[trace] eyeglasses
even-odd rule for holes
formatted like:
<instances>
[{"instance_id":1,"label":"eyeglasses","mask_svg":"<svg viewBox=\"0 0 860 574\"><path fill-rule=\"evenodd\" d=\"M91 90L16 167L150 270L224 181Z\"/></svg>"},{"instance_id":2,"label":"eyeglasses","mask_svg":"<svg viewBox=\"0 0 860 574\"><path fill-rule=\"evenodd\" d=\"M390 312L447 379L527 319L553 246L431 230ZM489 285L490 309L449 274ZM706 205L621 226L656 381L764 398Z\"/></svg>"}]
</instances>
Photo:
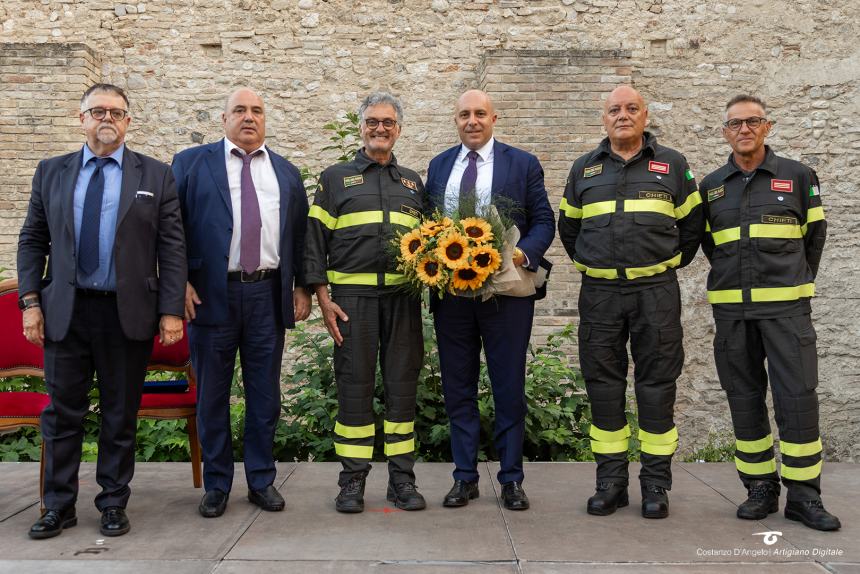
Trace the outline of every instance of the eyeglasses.
<instances>
[{"instance_id":1,"label":"eyeglasses","mask_svg":"<svg viewBox=\"0 0 860 574\"><path fill-rule=\"evenodd\" d=\"M366 126L371 129L376 129L381 123L385 130L391 130L397 125L397 121L393 119L388 118L380 120L373 118L365 118L364 121Z\"/></svg>"},{"instance_id":2,"label":"eyeglasses","mask_svg":"<svg viewBox=\"0 0 860 574\"><path fill-rule=\"evenodd\" d=\"M732 119L724 122L723 126L732 131L739 131L744 123L752 130L759 128L762 125L768 122L767 118L753 116L753 117L742 119Z\"/></svg>"},{"instance_id":3,"label":"eyeglasses","mask_svg":"<svg viewBox=\"0 0 860 574\"><path fill-rule=\"evenodd\" d=\"M93 119L100 121L104 119L108 113L113 120L118 122L124 119L128 115L128 111L123 109L115 108L108 109L108 108L95 107L84 111L83 113L89 113Z\"/></svg>"}]
</instances>

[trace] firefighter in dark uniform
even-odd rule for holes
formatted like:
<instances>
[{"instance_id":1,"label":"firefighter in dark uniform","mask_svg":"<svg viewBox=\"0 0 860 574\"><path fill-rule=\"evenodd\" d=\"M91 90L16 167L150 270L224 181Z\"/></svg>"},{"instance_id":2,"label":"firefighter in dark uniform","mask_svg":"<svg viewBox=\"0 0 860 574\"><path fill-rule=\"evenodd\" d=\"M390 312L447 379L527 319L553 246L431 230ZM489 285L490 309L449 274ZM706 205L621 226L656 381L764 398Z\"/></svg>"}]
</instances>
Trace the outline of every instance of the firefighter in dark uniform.
<instances>
[{"instance_id":1,"label":"firefighter in dark uniform","mask_svg":"<svg viewBox=\"0 0 860 574\"><path fill-rule=\"evenodd\" d=\"M335 343L334 362L339 408L334 433L335 450L342 462L336 508L339 512L363 512L365 479L371 467L376 429L372 407L377 359L381 366L386 406L383 429L389 469L388 499L404 511L425 509L425 500L415 487L414 462L414 422L417 381L423 358L423 338L419 299L398 289L405 279L397 271L390 244L397 230L407 230L417 225L424 206L424 188L418 173L398 165L392 150L401 130L402 108L398 99L384 91L368 95L359 109L360 135L364 146L352 161L331 166L321 174L320 185L309 213L305 262L308 284L313 284L326 326Z\"/></svg>"},{"instance_id":2,"label":"firefighter in dark uniform","mask_svg":"<svg viewBox=\"0 0 860 574\"><path fill-rule=\"evenodd\" d=\"M647 519L668 517L668 491L671 487L671 458L677 447L678 435L673 419L676 383L684 362L679 289L675 270L690 263L699 247L702 231L701 199L693 176L683 155L658 144L652 134L644 131L648 110L640 93L628 86L619 86L607 97L602 118L608 136L596 149L574 161L560 207L559 230L564 247L583 276L579 300L579 358L592 410L591 445L597 464L596 493L587 502L588 514L608 515L627 505L629 428L625 413L628 364L627 340L635 366L634 377L640 429L642 513Z\"/></svg>"},{"instance_id":3,"label":"firefighter in dark uniform","mask_svg":"<svg viewBox=\"0 0 860 574\"><path fill-rule=\"evenodd\" d=\"M826 226L816 173L806 165L776 155L764 142L773 124L766 119L766 106L759 98L745 95L734 97L727 105L723 134L733 151L725 165L707 176L701 184L707 226L702 248L712 265L706 286L716 322L714 351L719 380L728 397L736 439L736 467L749 496L738 508L737 517L758 521L777 511L780 487L766 402L767 387L770 380L782 454L781 477L788 491L785 517L819 530L837 530L841 522L823 508L820 497L822 446L818 425L816 334L812 324L810 301L826 235Z\"/></svg>"}]
</instances>

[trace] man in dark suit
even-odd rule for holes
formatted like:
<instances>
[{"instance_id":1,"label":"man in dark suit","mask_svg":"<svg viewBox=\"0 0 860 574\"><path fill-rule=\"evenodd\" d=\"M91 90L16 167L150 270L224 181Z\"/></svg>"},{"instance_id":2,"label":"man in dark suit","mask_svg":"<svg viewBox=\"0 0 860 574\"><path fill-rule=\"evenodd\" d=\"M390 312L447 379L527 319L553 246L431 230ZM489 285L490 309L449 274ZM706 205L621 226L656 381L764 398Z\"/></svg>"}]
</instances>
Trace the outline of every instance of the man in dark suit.
<instances>
[{"instance_id":1,"label":"man in dark suit","mask_svg":"<svg viewBox=\"0 0 860 574\"><path fill-rule=\"evenodd\" d=\"M297 168L265 146L265 111L262 99L250 89L242 88L230 94L222 117L226 137L218 142L185 150L174 157L173 163L188 246L188 281L185 304L191 354L198 381L198 420L204 465L204 496L198 509L204 517L217 517L224 513L234 474L230 422L230 392L237 350L240 354L246 402L244 442L244 463L249 500L267 511L283 511L285 502L273 485L276 473L273 452L274 430L280 414L280 370L286 329L309 316L311 301L303 281L301 267L308 203Z\"/></svg>"},{"instance_id":2,"label":"man in dark suit","mask_svg":"<svg viewBox=\"0 0 860 574\"><path fill-rule=\"evenodd\" d=\"M479 299L446 294L443 299L432 298L446 408L451 422L451 444L455 465L454 484L442 503L448 507L463 506L479 495L477 462L480 428L477 395L481 347L485 351L495 404L495 444L502 464L498 475L505 507L512 510L526 510L530 505L522 486L523 474L522 454L527 406L524 392L526 353L531 332L535 297L496 296L484 302ZM535 272L554 237L554 214L547 198L541 165L535 156L497 141L493 137L493 129L497 116L489 96L478 90L468 90L457 101L455 120L462 143L435 157L429 165L426 188L433 205L451 211L462 201L479 210L491 203L498 203L503 211L508 209L521 234L513 255L513 263Z\"/></svg>"},{"instance_id":3,"label":"man in dark suit","mask_svg":"<svg viewBox=\"0 0 860 574\"><path fill-rule=\"evenodd\" d=\"M136 418L154 335L159 332L162 344L169 345L181 340L184 287L186 280L185 249L178 202L172 173L167 165L125 148L124 139L130 120L127 97L120 87L98 83L83 94L79 117L87 140L81 151L41 161L35 173L27 216L19 237L17 268L25 337L45 349L45 383L52 400L42 415L41 427L45 449L44 513L28 532L31 539L50 538L77 524L75 508L83 434L82 420L89 408L88 394L95 371L98 381L101 422L96 480L102 488L94 502L102 514L100 530L106 536L123 535L131 529L125 511L134 469Z\"/></svg>"}]
</instances>

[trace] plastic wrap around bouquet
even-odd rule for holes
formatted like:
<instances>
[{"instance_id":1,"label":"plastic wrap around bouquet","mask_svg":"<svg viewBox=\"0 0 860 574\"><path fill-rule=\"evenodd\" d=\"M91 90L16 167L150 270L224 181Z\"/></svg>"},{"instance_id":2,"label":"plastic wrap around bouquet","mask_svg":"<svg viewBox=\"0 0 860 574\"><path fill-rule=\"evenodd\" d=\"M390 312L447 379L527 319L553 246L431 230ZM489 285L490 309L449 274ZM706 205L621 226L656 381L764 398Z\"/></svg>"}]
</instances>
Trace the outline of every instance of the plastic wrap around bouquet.
<instances>
[{"instance_id":1,"label":"plastic wrap around bouquet","mask_svg":"<svg viewBox=\"0 0 860 574\"><path fill-rule=\"evenodd\" d=\"M424 218L418 226L396 238L398 270L404 273L407 289L419 294L425 287L431 287L441 299L447 293L460 296L479 297L485 301L495 295L524 297L533 295L546 279L546 271L535 273L514 264L512 260L514 249L520 237L519 231L513 223L505 221L495 206L491 205L480 216L464 217L448 217L438 211L428 218Z\"/></svg>"}]
</instances>

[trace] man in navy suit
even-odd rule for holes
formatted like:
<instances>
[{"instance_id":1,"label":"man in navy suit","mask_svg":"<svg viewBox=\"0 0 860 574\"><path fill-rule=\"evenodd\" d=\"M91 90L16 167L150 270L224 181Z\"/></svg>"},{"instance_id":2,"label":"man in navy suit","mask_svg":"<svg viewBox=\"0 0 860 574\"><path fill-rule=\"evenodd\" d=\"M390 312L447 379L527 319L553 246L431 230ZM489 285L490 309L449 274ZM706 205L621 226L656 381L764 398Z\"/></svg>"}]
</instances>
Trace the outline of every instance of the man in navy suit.
<instances>
[{"instance_id":1,"label":"man in navy suit","mask_svg":"<svg viewBox=\"0 0 860 574\"><path fill-rule=\"evenodd\" d=\"M479 496L477 462L480 428L477 394L481 349L483 345L493 392L496 413L494 442L502 464L498 475L505 507L511 510L526 510L530 504L521 484L524 477L522 459L525 419L527 409L524 389L526 354L532 326L535 297L496 296L484 302L479 299L446 294L443 299L432 298L446 408L451 424L451 445L455 465L454 484L442 503L448 507L463 506ZM547 197L542 167L535 156L497 141L493 138L493 129L497 116L489 96L480 90L468 90L457 100L455 121L462 143L435 157L429 165L426 189L432 204L447 211L456 210L462 198L479 210L491 203L498 203L503 209L509 209L521 235L513 254L513 263L535 272L554 237L554 214Z\"/></svg>"},{"instance_id":2,"label":"man in navy suit","mask_svg":"<svg viewBox=\"0 0 860 574\"><path fill-rule=\"evenodd\" d=\"M298 169L265 146L265 112L263 100L252 90L240 87L229 96L222 118L226 137L220 141L182 151L172 159L188 247L188 279L185 302L192 362L198 379L198 420L204 465L204 495L198 510L205 517L218 517L225 511L234 473L230 425L230 391L237 350L240 356L246 402L244 442L244 462L249 501L268 511L283 511L284 501L273 485L276 472L272 451L275 428L280 412L280 371L286 329L310 315L310 293L305 290L301 267L308 203Z\"/></svg>"}]
</instances>

